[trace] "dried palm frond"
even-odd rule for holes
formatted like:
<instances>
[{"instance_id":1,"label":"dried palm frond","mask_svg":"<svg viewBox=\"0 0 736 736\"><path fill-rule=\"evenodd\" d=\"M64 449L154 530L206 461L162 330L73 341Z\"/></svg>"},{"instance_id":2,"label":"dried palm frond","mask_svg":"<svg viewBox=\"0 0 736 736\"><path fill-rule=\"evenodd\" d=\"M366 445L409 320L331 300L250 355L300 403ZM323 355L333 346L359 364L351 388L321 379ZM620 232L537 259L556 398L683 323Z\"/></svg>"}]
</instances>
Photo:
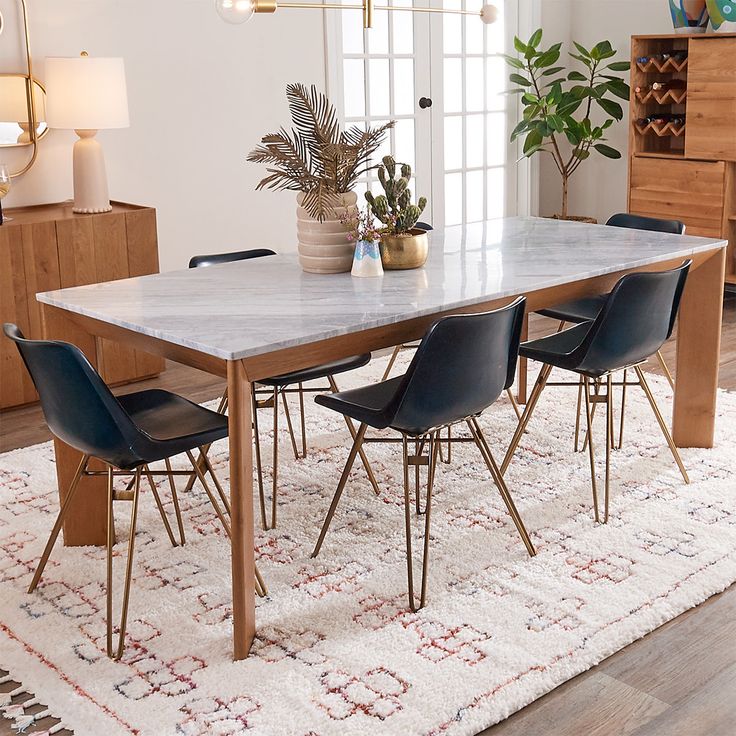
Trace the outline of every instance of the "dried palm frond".
<instances>
[{"instance_id":1,"label":"dried palm frond","mask_svg":"<svg viewBox=\"0 0 736 736\"><path fill-rule=\"evenodd\" d=\"M290 132L283 128L262 138L261 144L248 154L247 161L266 164L268 175L258 183L257 189L287 190L300 191L305 194L303 205L310 215L322 222L330 210L341 202L340 195L349 191L360 176L370 169L370 158L380 145L389 129L394 125L393 121L374 129L363 130L356 126L344 131L340 130L337 113L327 96L317 91L314 85L308 88L301 83L287 85L286 94L294 127Z\"/></svg>"}]
</instances>

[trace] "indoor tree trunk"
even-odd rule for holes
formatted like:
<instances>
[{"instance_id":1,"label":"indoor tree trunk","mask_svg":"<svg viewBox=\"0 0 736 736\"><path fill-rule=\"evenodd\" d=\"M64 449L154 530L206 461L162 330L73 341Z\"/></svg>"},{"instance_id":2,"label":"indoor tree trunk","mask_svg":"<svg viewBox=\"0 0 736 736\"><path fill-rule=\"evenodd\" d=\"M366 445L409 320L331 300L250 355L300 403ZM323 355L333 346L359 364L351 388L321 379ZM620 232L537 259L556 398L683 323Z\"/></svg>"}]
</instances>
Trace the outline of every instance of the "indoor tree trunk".
<instances>
[{"instance_id":1,"label":"indoor tree trunk","mask_svg":"<svg viewBox=\"0 0 736 736\"><path fill-rule=\"evenodd\" d=\"M563 175L562 180L563 187L562 198L562 204L561 219L566 220L568 216L568 188L569 178Z\"/></svg>"}]
</instances>

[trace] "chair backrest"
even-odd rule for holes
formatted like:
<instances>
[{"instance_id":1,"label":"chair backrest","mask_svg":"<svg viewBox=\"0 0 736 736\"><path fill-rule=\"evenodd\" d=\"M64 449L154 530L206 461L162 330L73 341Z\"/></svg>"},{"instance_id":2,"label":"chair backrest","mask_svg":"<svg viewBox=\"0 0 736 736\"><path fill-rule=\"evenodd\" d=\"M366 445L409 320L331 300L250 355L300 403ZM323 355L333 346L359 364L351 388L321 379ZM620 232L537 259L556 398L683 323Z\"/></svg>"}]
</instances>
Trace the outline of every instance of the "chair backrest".
<instances>
[{"instance_id":1,"label":"chair backrest","mask_svg":"<svg viewBox=\"0 0 736 736\"><path fill-rule=\"evenodd\" d=\"M475 314L455 315L439 319L431 326L421 342L389 408L393 415L390 423L421 433L431 428L441 426L479 413L495 402L503 390L511 385L515 374L526 299L520 297L509 305L494 311Z\"/></svg>"},{"instance_id":2,"label":"chair backrest","mask_svg":"<svg viewBox=\"0 0 736 736\"><path fill-rule=\"evenodd\" d=\"M605 225L617 227L643 230L681 235L685 233L686 227L684 223L676 220L667 220L625 213L614 214Z\"/></svg>"},{"instance_id":3,"label":"chair backrest","mask_svg":"<svg viewBox=\"0 0 736 736\"><path fill-rule=\"evenodd\" d=\"M276 255L276 252L270 249L263 248L217 254L198 255L191 258L189 262L189 268L205 267L220 264L267 256Z\"/></svg>"},{"instance_id":4,"label":"chair backrest","mask_svg":"<svg viewBox=\"0 0 736 736\"><path fill-rule=\"evenodd\" d=\"M643 361L656 353L667 339L671 336L691 262L687 260L680 267L663 272L637 273L628 274L621 278L611 292L580 347L576 349L574 358L580 371L605 372Z\"/></svg>"},{"instance_id":5,"label":"chair backrest","mask_svg":"<svg viewBox=\"0 0 736 736\"><path fill-rule=\"evenodd\" d=\"M418 229L426 231L432 231L433 227L429 224L421 221L419 221L415 224L415 228Z\"/></svg>"},{"instance_id":6,"label":"chair backrest","mask_svg":"<svg viewBox=\"0 0 736 736\"><path fill-rule=\"evenodd\" d=\"M14 341L38 391L44 415L49 428L54 435L79 451L101 459L115 465L135 454L132 449L140 435L139 431L82 352L76 346L59 341L25 339L17 325L6 323L3 328L6 336Z\"/></svg>"}]
</instances>

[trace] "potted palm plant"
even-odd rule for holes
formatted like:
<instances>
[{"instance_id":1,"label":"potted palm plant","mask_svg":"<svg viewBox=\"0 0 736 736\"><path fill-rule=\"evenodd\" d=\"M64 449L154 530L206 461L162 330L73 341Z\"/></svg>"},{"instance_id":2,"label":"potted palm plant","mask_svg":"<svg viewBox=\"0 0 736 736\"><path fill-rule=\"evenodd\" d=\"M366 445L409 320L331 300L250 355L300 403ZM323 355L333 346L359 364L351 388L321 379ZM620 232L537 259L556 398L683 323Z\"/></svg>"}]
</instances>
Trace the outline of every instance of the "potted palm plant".
<instances>
[{"instance_id":1,"label":"potted palm plant","mask_svg":"<svg viewBox=\"0 0 736 736\"><path fill-rule=\"evenodd\" d=\"M276 132L263 136L261 144L248 154L247 160L267 165L267 175L257 184L257 189L297 191L297 232L300 262L304 271L316 273L334 273L350 271L353 259L354 245L347 241L345 219L356 213L357 196L352 190L358 179L371 168L371 157L381 144L393 121L376 128L361 129L357 125L341 131L336 110L325 94L317 91L316 87L296 83L287 85L286 94L293 125L290 131L282 127Z\"/></svg>"}]
</instances>

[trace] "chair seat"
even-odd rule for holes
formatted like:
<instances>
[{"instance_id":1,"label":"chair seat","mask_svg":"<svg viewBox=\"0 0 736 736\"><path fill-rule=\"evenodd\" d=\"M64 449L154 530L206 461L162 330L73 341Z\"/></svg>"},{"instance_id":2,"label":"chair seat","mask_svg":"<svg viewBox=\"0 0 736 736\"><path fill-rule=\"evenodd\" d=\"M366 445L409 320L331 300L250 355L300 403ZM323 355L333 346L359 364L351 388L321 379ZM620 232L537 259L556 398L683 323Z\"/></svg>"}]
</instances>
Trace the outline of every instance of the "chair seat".
<instances>
[{"instance_id":1,"label":"chair seat","mask_svg":"<svg viewBox=\"0 0 736 736\"><path fill-rule=\"evenodd\" d=\"M570 354L582 344L592 324L588 321L562 331L538 339L525 342L520 345L519 355L524 358L534 360L557 367L573 370Z\"/></svg>"},{"instance_id":2,"label":"chair seat","mask_svg":"<svg viewBox=\"0 0 736 736\"><path fill-rule=\"evenodd\" d=\"M323 378L331 375L335 375L360 368L368 364L371 359L371 353L367 353L308 368L266 379L258 380L258 384L275 387L281 387Z\"/></svg>"},{"instance_id":3,"label":"chair seat","mask_svg":"<svg viewBox=\"0 0 736 736\"><path fill-rule=\"evenodd\" d=\"M175 394L162 390L155 389L131 393L117 398L135 425L152 440L150 447L136 448L137 452L131 457L130 464L117 464L124 469L140 464L140 454L144 462L149 463L209 444L228 436L228 421L227 416L214 412Z\"/></svg>"},{"instance_id":4,"label":"chair seat","mask_svg":"<svg viewBox=\"0 0 736 736\"><path fill-rule=\"evenodd\" d=\"M602 309L609 295L607 294L573 300L550 308L538 310L537 314L562 321L574 323L579 323L594 320Z\"/></svg>"},{"instance_id":5,"label":"chair seat","mask_svg":"<svg viewBox=\"0 0 736 736\"><path fill-rule=\"evenodd\" d=\"M387 408L392 399L396 396L397 388L405 376L401 375L382 382L333 394L320 394L315 397L316 403L334 410L360 422L377 429L385 429L389 424Z\"/></svg>"}]
</instances>

